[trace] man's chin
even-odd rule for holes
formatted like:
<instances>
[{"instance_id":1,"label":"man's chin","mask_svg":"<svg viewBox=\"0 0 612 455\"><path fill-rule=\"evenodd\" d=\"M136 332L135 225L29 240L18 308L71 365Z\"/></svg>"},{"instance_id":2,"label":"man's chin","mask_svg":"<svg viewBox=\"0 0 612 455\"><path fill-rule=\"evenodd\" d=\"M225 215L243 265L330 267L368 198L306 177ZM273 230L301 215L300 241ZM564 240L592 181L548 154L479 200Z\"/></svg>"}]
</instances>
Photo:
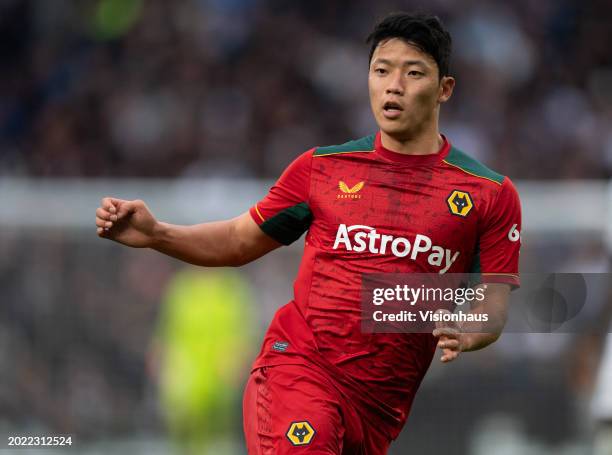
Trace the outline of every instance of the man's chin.
<instances>
[{"instance_id":1,"label":"man's chin","mask_svg":"<svg viewBox=\"0 0 612 455\"><path fill-rule=\"evenodd\" d=\"M380 122L379 126L382 132L389 136L390 136L399 140L410 137L411 135L411 129L406 125L402 125L398 123L394 123L390 124L390 122Z\"/></svg>"}]
</instances>

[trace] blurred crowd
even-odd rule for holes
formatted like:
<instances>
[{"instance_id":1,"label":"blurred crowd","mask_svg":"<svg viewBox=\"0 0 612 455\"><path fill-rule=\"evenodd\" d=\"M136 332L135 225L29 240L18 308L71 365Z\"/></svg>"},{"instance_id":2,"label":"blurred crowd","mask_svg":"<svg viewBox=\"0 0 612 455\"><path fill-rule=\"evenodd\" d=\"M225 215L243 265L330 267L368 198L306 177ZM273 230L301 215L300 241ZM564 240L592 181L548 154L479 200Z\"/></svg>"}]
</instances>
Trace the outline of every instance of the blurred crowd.
<instances>
[{"instance_id":1,"label":"blurred crowd","mask_svg":"<svg viewBox=\"0 0 612 455\"><path fill-rule=\"evenodd\" d=\"M607 178L612 172L612 134L607 126L612 122L612 55L610 51L612 8L605 0L518 0L511 2L480 0L453 1L339 0L284 1L280 0L69 0L1 0L0 15L0 175L60 177L116 177L137 176L176 177L237 176L276 177L292 158L312 146L341 143L376 131L367 99L367 47L364 40L377 19L394 10L420 9L440 15L455 39L451 70L458 80L455 96L442 110L442 129L456 145L516 179L547 178Z\"/></svg>"}]
</instances>

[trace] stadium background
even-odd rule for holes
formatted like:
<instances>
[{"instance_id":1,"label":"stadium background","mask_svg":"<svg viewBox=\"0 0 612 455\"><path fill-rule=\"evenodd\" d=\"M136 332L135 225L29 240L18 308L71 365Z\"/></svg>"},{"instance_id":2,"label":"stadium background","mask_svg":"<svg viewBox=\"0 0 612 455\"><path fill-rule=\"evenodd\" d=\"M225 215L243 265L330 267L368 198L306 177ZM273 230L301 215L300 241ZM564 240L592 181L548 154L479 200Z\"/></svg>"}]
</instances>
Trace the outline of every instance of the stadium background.
<instances>
[{"instance_id":1,"label":"stadium background","mask_svg":"<svg viewBox=\"0 0 612 455\"><path fill-rule=\"evenodd\" d=\"M145 200L164 221L189 223L235 216L260 197L291 159L313 145L337 144L375 131L366 91L367 48L363 41L376 19L393 10L419 8L441 15L455 39L451 70L458 80L455 95L442 109L441 129L457 145L516 181L524 203L522 271L608 272L612 160L612 56L610 52L612 5L603 1L416 1L114 0L0 0L0 437L0 454L7 435L73 434L73 453L169 453L174 441L191 453L241 453L240 394L245 375L273 311L288 300L300 256L300 242L236 271L197 271L150 251L130 250L96 238L93 219L99 198L108 194ZM409 423L390 453L521 454L590 454L595 425L591 404L603 337L595 333L572 334L509 334L485 351L465 355L452 365L433 365L420 390ZM171 362L183 348L202 360L190 369ZM608 298L589 310L605 328L610 307ZM228 312L218 302L233 302Z\"/></svg>"}]
</instances>

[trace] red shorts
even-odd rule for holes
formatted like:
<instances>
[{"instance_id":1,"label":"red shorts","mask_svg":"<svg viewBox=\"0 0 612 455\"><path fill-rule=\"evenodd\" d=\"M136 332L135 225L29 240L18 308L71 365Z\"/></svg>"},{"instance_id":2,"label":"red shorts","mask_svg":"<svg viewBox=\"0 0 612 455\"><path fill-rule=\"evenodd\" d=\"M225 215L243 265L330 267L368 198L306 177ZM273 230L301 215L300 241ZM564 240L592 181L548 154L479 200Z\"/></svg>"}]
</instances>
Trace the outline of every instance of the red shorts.
<instances>
[{"instance_id":1,"label":"red shorts","mask_svg":"<svg viewBox=\"0 0 612 455\"><path fill-rule=\"evenodd\" d=\"M253 371L246 386L243 403L244 429L249 455L317 454L352 455L385 455L391 441L387 436L371 426L365 426L358 412L337 387L325 374L306 365L282 365L260 368Z\"/></svg>"}]
</instances>

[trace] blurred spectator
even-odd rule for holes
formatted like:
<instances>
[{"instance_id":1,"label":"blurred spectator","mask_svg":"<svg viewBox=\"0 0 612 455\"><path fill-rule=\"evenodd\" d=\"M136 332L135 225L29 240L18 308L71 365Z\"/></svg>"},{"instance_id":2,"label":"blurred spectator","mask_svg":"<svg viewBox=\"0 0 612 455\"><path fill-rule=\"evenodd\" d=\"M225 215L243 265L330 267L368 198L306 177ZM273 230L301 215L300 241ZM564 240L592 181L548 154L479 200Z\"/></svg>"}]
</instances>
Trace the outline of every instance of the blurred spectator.
<instances>
[{"instance_id":1,"label":"blurred spectator","mask_svg":"<svg viewBox=\"0 0 612 455\"><path fill-rule=\"evenodd\" d=\"M159 326L153 345L154 372L158 375L163 416L165 420L171 437L184 454L215 453L213 447L233 441L241 428L241 392L249 371L248 364L254 354L253 335L256 331L254 299L253 293L241 274L230 269L197 269L192 267L179 271L169 283L161 311Z\"/></svg>"}]
</instances>

